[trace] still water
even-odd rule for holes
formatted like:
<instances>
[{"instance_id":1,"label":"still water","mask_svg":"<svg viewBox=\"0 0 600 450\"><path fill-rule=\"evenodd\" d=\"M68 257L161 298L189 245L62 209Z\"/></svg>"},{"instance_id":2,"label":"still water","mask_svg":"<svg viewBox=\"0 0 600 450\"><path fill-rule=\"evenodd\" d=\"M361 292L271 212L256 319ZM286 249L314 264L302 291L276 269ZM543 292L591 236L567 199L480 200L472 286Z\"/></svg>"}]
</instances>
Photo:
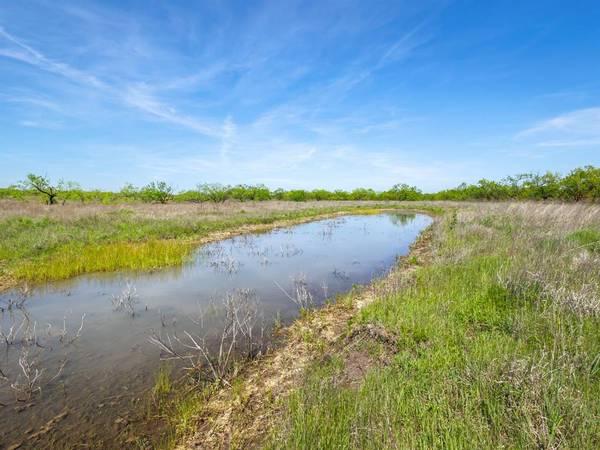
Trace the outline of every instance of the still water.
<instances>
[{"instance_id":1,"label":"still water","mask_svg":"<svg viewBox=\"0 0 600 450\"><path fill-rule=\"evenodd\" d=\"M288 296L293 297L298 280L302 280L315 305L320 305L327 298L349 290L353 284L367 283L390 268L398 256L405 254L420 232L430 224L430 217L417 214L387 213L367 216L349 216L313 222L260 234L240 236L204 246L197 250L191 262L182 267L146 273L128 273L89 275L36 288L25 297L16 291L0 295L2 341L0 345L0 369L8 378L0 387L0 447L21 444L21 448L116 448L132 433L131 411L152 385L159 365L160 350L147 342L153 332L174 334L189 330L208 339L218 334L220 321L211 319L218 311L224 297L238 289L250 289L257 302L261 321L267 329L274 321L288 323L298 314L298 306ZM21 363L31 363L30 376L42 372L30 393ZM113 299L122 297L128 292L133 301L119 310Z\"/></svg>"}]
</instances>

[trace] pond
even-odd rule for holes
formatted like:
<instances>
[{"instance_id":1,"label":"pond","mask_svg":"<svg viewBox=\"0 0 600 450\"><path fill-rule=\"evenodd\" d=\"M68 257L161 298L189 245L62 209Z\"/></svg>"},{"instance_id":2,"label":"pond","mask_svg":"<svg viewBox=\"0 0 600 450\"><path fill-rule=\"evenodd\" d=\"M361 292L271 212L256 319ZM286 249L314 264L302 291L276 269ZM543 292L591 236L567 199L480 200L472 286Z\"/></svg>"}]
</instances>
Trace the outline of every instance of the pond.
<instances>
[{"instance_id":1,"label":"pond","mask_svg":"<svg viewBox=\"0 0 600 450\"><path fill-rule=\"evenodd\" d=\"M210 341L217 337L222 323L215 319L226 297L241 290L253 298L263 328L267 330L275 323L290 323L299 313L298 290L314 306L320 306L325 299L347 291L355 284L366 283L389 270L399 255L404 255L422 230L431 223L430 217L418 214L385 213L374 215L357 215L317 221L260 234L245 235L206 245L198 249L189 263L181 267L145 273L94 274L38 287L25 294L15 291L0 295L2 337L0 369L9 379L0 385L0 443L7 446L21 444L23 448L56 448L86 446L90 443L111 448L126 437L130 413L153 384L160 361L160 349L148 341L153 334L180 334L189 329Z\"/></svg>"}]
</instances>

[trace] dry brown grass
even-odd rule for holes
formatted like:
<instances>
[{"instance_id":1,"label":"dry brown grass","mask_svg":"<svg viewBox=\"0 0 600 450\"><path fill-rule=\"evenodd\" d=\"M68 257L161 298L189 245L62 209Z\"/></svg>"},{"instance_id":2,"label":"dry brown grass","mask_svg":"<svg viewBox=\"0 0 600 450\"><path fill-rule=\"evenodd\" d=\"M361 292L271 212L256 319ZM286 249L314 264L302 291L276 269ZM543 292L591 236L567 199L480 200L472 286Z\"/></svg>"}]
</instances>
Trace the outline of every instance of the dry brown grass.
<instances>
[{"instance_id":1,"label":"dry brown grass","mask_svg":"<svg viewBox=\"0 0 600 450\"><path fill-rule=\"evenodd\" d=\"M145 218L173 219L189 217L196 218L200 216L208 219L212 218L216 219L238 215L242 210L249 215L259 215L276 212L298 211L315 208L333 208L350 206L391 205L399 202L345 201L314 201L304 202L272 201L250 202L227 201L223 203L170 203L166 204L152 203L132 203L110 204L69 202L63 205L47 205L37 201L23 201L8 199L0 199L0 220L17 216L36 218L47 217L52 219L64 221L99 215L103 215L123 211L131 211L136 217Z\"/></svg>"}]
</instances>

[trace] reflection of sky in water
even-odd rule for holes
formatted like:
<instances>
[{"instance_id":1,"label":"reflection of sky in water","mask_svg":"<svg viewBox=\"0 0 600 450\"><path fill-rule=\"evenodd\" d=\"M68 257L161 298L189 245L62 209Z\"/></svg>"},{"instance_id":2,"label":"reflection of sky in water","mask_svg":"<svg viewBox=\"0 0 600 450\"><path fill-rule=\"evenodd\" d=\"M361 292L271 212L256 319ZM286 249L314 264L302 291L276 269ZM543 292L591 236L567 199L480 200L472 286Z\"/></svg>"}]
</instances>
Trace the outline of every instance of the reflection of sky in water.
<instances>
[{"instance_id":1,"label":"reflection of sky in water","mask_svg":"<svg viewBox=\"0 0 600 450\"><path fill-rule=\"evenodd\" d=\"M66 385L86 384L79 400L84 404L96 393L99 398L111 392L110 383L116 377L136 373L134 385L146 386L158 360L158 351L146 342L151 329L174 332L192 328L200 334L208 333L219 324L209 316L204 321L205 330L199 331L189 318L196 318L211 305L218 306L225 293L240 288L250 288L257 294L263 317L268 321L277 314L286 322L297 313L297 306L281 292L275 281L288 292L293 292L293 277L303 275L316 302L321 303L324 298L324 285L329 296L348 290L354 283L365 283L389 268L397 256L405 253L420 231L432 220L422 215L381 214L373 216L352 216L310 223L257 235L241 236L205 246L197 251L192 261L183 267L140 274L104 274L84 276L35 290L26 303L31 317L45 328L47 323L61 327L65 315L69 330L76 331L82 314L86 314L83 336L69 350L69 363L65 370ZM136 306L139 313L133 318L122 312L113 311L111 299L125 288L127 281L131 281L136 287L139 302ZM62 360L63 353L59 350L44 352L48 368ZM97 378L110 386L90 388L90 381ZM13 294L0 295L0 304L5 303ZM0 358L6 364L14 357L10 353ZM6 313L2 320L3 328L10 324ZM78 398L77 393L71 392L71 402Z\"/></svg>"}]
</instances>

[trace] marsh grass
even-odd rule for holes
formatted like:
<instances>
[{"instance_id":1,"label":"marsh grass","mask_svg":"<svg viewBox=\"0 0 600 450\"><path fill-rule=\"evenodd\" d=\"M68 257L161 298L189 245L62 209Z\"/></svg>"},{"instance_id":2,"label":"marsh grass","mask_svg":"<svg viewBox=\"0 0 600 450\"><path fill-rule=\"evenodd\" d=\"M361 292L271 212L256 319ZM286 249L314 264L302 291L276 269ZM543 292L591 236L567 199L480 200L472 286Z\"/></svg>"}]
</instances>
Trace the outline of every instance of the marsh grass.
<instances>
[{"instance_id":1,"label":"marsh grass","mask_svg":"<svg viewBox=\"0 0 600 450\"><path fill-rule=\"evenodd\" d=\"M600 287L600 265L593 244L600 231L600 206L589 205L501 204L470 204L449 213L435 225L432 264L417 268L413 279L379 291L379 298L352 320L357 325L377 324L398 336L395 355L387 366L371 369L357 388L338 383L345 361L334 357L316 363L306 374L303 385L291 394L268 442L268 448L335 448L339 449L410 448L594 448L600 447Z\"/></svg>"},{"instance_id":2,"label":"marsh grass","mask_svg":"<svg viewBox=\"0 0 600 450\"><path fill-rule=\"evenodd\" d=\"M25 261L16 265L13 274L16 279L31 282L40 282L70 278L84 273L97 272L107 272L119 270L145 270L180 265L186 261L193 246L188 242L153 240L141 243L131 243L127 242L85 246L67 245L58 249L49 255Z\"/></svg>"}]
</instances>

